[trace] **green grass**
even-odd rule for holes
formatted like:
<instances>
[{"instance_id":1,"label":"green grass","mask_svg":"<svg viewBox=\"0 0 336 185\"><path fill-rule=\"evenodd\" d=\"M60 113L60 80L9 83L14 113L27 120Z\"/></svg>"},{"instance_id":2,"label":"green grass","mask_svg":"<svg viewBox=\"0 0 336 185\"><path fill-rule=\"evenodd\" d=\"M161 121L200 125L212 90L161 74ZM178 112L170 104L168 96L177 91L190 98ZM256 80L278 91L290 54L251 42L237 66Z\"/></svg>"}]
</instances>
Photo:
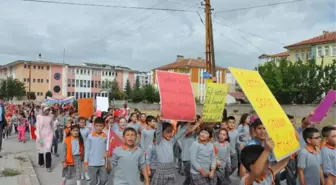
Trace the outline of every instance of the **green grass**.
<instances>
[{"instance_id":1,"label":"green grass","mask_svg":"<svg viewBox=\"0 0 336 185\"><path fill-rule=\"evenodd\" d=\"M2 176L7 177L16 176L21 174L22 173L18 170L17 169L5 168L4 170L0 172Z\"/></svg>"},{"instance_id":2,"label":"green grass","mask_svg":"<svg viewBox=\"0 0 336 185\"><path fill-rule=\"evenodd\" d=\"M27 162L27 159L26 158L21 156L18 156L14 158L16 159L23 163L23 162Z\"/></svg>"}]
</instances>

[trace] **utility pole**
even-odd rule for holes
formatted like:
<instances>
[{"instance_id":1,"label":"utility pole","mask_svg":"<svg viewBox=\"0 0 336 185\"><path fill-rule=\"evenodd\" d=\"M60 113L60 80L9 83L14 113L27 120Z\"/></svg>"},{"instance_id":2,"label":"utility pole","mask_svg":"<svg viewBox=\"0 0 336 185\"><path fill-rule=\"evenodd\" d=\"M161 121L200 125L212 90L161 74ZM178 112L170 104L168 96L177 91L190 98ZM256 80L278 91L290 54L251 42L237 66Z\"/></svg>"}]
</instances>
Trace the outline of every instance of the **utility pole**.
<instances>
[{"instance_id":1,"label":"utility pole","mask_svg":"<svg viewBox=\"0 0 336 185\"><path fill-rule=\"evenodd\" d=\"M204 7L205 5L205 33L206 31L205 38L205 55L206 67L206 71L210 73L212 77L212 81L216 82L217 81L216 76L216 72L215 57L214 48L213 33L212 20L211 11L212 11L211 7L210 0L204 0L205 2Z\"/></svg>"}]
</instances>

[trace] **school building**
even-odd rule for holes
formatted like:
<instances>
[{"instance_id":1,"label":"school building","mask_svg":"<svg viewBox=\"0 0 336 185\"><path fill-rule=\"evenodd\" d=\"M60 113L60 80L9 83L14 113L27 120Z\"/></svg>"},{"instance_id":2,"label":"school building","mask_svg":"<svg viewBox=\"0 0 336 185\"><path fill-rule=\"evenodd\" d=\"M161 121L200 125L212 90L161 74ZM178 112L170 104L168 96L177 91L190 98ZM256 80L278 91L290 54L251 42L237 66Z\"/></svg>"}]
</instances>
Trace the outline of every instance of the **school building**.
<instances>
[{"instance_id":1,"label":"school building","mask_svg":"<svg viewBox=\"0 0 336 185\"><path fill-rule=\"evenodd\" d=\"M287 51L275 54L264 54L259 57L261 63L269 61L278 61L282 59L287 59L294 62L299 60L304 61L311 59L315 59L317 64L321 64L322 61L324 61L324 64L330 64L334 60L336 60L336 31L334 32L323 31L321 35L291 44L284 47Z\"/></svg>"},{"instance_id":2,"label":"school building","mask_svg":"<svg viewBox=\"0 0 336 185\"><path fill-rule=\"evenodd\" d=\"M107 84L116 79L121 89L125 88L126 81L129 80L132 87L138 72L126 67L102 64L84 63L81 65L76 65L50 62L39 58L38 60L32 61L19 60L0 66L0 81L10 77L17 79L25 83L26 91L29 92L29 84L30 84L31 92L35 92L36 96L36 100L43 100L45 97L45 93L49 90L53 93L53 97L73 96L77 98L87 98L99 96L108 97Z\"/></svg>"},{"instance_id":3,"label":"school building","mask_svg":"<svg viewBox=\"0 0 336 185\"><path fill-rule=\"evenodd\" d=\"M184 58L184 56L178 55L175 61L166 65L161 66L156 68L152 70L153 76L152 81L153 79L153 84L156 84L156 73L154 73L158 70L163 70L173 72L188 74L190 77L192 87L194 95L194 97L203 102L205 97L205 83L204 83L206 78L204 78L203 73L206 72L206 65L205 60L200 57L196 58ZM218 83L225 83L226 69L222 67L218 66L216 66L216 78Z\"/></svg>"}]
</instances>

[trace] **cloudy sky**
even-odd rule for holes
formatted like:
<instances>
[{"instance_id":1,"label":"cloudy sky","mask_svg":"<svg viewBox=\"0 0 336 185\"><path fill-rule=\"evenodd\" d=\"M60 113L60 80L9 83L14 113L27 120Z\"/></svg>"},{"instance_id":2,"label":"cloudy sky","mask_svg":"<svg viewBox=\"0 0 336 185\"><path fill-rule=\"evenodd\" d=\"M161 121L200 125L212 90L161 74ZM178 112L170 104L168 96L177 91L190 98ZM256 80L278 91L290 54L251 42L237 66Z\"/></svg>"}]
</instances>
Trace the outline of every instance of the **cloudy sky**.
<instances>
[{"instance_id":1,"label":"cloudy sky","mask_svg":"<svg viewBox=\"0 0 336 185\"><path fill-rule=\"evenodd\" d=\"M20 59L27 60L35 60L40 52L46 60L53 62L63 62L63 48L65 48L65 63L79 64L84 62L103 63L126 66L136 70L146 71L159 66L175 61L177 54L187 57L204 57L204 26L200 19L204 19L204 13L200 5L201 0L49 0L61 2L89 3L111 5L180 9L199 12L200 16L195 12L179 12L127 9L100 7L78 6L30 2L18 0L0 0L0 65ZM284 0L211 0L214 11L214 36L217 65L224 67L232 66L246 68L254 68L259 62L257 57L264 53L275 53L284 51L283 46L321 34L323 30L334 31L336 27L335 0L305 0L276 6L236 11L224 11L234 9L290 1Z\"/></svg>"}]
</instances>

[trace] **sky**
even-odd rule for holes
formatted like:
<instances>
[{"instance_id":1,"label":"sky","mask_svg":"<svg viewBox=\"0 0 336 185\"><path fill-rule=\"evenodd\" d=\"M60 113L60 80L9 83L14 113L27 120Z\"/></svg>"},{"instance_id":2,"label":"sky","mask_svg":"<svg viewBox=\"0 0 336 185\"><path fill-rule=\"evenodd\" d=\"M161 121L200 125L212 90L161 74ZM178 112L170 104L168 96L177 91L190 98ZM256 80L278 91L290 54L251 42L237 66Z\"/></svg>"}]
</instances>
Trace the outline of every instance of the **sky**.
<instances>
[{"instance_id":1,"label":"sky","mask_svg":"<svg viewBox=\"0 0 336 185\"><path fill-rule=\"evenodd\" d=\"M49 1L101 4L108 5L133 6L178 9L188 10L193 12L178 12L82 6L30 2L18 0L0 0L0 65L19 60L37 60L39 52L45 60L52 62L63 62L63 52L65 48L64 62L72 64L81 64L86 62L125 66L135 70L146 71L175 61L177 55L182 55L186 58L204 57L205 47L205 29L201 19L204 21L204 12L201 5L201 0L79 0L51 0ZM285 2L290 0L211 0L213 11L213 21L216 65L223 67L235 67L251 69L259 64L258 56L265 53L272 54L285 51L284 46L322 34L323 30L330 31L336 31L336 5L334 0L303 0L296 2L260 8L231 11L224 11L261 5Z\"/></svg>"}]
</instances>

